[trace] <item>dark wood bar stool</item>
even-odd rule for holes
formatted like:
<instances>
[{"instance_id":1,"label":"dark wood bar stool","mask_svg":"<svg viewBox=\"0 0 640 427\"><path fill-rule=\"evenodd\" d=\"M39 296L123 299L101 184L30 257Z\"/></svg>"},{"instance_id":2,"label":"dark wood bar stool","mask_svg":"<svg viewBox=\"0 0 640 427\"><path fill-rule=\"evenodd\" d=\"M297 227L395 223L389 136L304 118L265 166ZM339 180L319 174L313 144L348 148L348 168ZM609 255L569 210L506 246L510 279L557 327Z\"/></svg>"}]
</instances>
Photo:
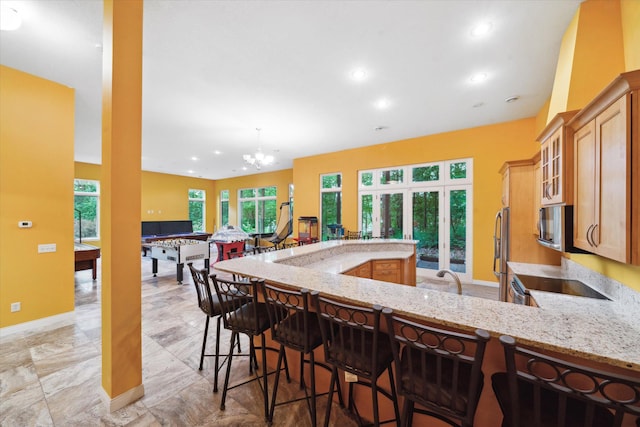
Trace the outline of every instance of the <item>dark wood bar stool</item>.
<instances>
[{"instance_id":1,"label":"dark wood bar stool","mask_svg":"<svg viewBox=\"0 0 640 427\"><path fill-rule=\"evenodd\" d=\"M399 426L400 420L394 378L392 369L393 357L392 342L387 335L380 331L380 315L382 308L376 305L371 308L358 307L341 303L332 299L320 296L317 292L312 292L311 296L319 320L325 354L325 361L333 366L332 374L329 389L329 402L331 402L333 389L338 381L339 387L338 369L357 376L357 382L349 382L349 409L355 412L356 416L360 419L357 407L353 401L353 388L355 384L371 387L373 410L373 425L377 426L395 421ZM382 421L379 420L378 392L392 401L396 418ZM378 387L377 380L386 369L388 373L390 382L390 392ZM327 407L324 426L328 426L332 407L328 403Z\"/></svg>"},{"instance_id":2,"label":"dark wood bar stool","mask_svg":"<svg viewBox=\"0 0 640 427\"><path fill-rule=\"evenodd\" d=\"M305 390L305 397L276 404L279 380L280 375L276 374L271 400L269 421L273 421L273 416L276 405L282 405L306 399L311 418L311 425L315 427L317 423L316 406L316 397L329 394L325 392L318 395L316 391L315 374L315 365L320 366L332 372L332 368L322 363L315 361L314 350L323 344L318 318L314 313L309 311L309 304L308 299L309 291L305 289L298 291L284 289L271 285L264 284L263 289L264 300L267 304L273 340L280 343L280 348L276 371L280 371L286 347L300 353L300 388ZM304 370L305 363L309 364L310 387L311 395L307 394L304 376ZM342 395L338 387L339 399L342 404Z\"/></svg>"},{"instance_id":3,"label":"dark wood bar stool","mask_svg":"<svg viewBox=\"0 0 640 427\"><path fill-rule=\"evenodd\" d=\"M248 282L239 282L217 278L215 274L211 276L222 310L222 316L224 327L232 332L231 341L235 341L240 333L245 334L249 337L250 347L250 373L253 369L256 349L261 350L262 362L262 376L256 375L251 379L229 387L229 382L233 357L233 346L231 346L227 362L227 366L220 409L224 411L227 391L256 380L260 383L263 395L265 419L269 419L268 375L272 374L267 371L266 350L278 351L275 349L266 347L265 337L264 333L270 328L269 318L266 303L258 302L257 296L258 285L263 286L264 280L252 279ZM260 336L261 344L258 348L254 346L253 340L255 336ZM284 363L287 380L289 380L288 364L285 357Z\"/></svg>"},{"instance_id":4,"label":"dark wood bar stool","mask_svg":"<svg viewBox=\"0 0 640 427\"><path fill-rule=\"evenodd\" d=\"M509 336L501 336L500 341L504 347L507 372L496 373L492 375L492 385L504 416L502 427L620 427L626 414L630 417L640 417L640 379L601 371L542 354L516 345L515 339ZM636 424L640 425L640 418L636 418Z\"/></svg>"},{"instance_id":5,"label":"dark wood bar stool","mask_svg":"<svg viewBox=\"0 0 640 427\"><path fill-rule=\"evenodd\" d=\"M483 385L484 377L481 369L486 346L490 336L486 331L479 329L472 335L443 330L416 323L393 315L392 309L386 308L382 312L386 320L390 339L398 345L392 346L396 372L398 394L405 398L401 417L403 426L411 426L414 412L437 418L452 426L472 427L473 422ZM424 408L415 408L416 403Z\"/></svg>"},{"instance_id":6,"label":"dark wood bar stool","mask_svg":"<svg viewBox=\"0 0 640 427\"><path fill-rule=\"evenodd\" d=\"M214 291L212 294L210 283L208 279L208 271L205 269L199 270L193 267L193 263L188 263L196 290L199 308L207 315L204 331L199 370L203 369L204 357L214 357L214 392L218 392L218 374L219 370L224 363L219 364L220 348L220 331L222 308ZM209 322L212 317L216 317L216 332L215 353L211 354L206 354L206 345L208 334ZM237 340L238 351L241 351L239 339Z\"/></svg>"}]
</instances>

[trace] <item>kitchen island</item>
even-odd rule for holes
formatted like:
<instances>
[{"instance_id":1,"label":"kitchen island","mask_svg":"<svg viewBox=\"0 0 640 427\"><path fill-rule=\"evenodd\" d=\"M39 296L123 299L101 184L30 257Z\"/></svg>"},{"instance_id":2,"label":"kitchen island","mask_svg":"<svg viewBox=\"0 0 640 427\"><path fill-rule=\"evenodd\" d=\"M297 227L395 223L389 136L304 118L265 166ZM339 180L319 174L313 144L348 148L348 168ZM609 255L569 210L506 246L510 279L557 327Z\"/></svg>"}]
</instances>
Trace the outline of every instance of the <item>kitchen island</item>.
<instances>
[{"instance_id":1,"label":"kitchen island","mask_svg":"<svg viewBox=\"0 0 640 427\"><path fill-rule=\"evenodd\" d=\"M379 281L340 274L356 266L346 260L357 254L361 259L379 257L385 253L407 252L405 245L413 245L415 255L415 241L381 240L329 241L216 263L216 269L242 275L263 278L268 282L296 288L307 288L351 303L369 306L376 304L391 308L396 313L431 325L471 332L478 328L487 330L492 335L483 367L485 374L485 384L479 410L476 416L476 425L489 426L499 425L500 413L491 389L489 377L493 371L504 370L504 357L497 336L510 335L520 343L549 352L555 352L595 364L614 368L634 377L640 377L640 304L637 299L616 300L615 295L608 295L612 300L593 300L588 298L557 295L537 299L541 307L531 307Z\"/></svg>"}]
</instances>

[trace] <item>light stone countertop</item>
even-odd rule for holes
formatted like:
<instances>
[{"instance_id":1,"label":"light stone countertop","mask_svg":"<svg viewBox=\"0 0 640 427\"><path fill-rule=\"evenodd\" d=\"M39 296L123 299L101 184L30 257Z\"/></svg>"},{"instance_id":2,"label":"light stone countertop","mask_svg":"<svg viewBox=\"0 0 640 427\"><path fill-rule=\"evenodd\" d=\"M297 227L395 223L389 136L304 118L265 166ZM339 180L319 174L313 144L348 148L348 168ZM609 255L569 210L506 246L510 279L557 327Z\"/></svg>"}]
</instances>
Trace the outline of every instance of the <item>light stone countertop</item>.
<instances>
[{"instance_id":1,"label":"light stone countertop","mask_svg":"<svg viewBox=\"0 0 640 427\"><path fill-rule=\"evenodd\" d=\"M367 279L337 274L342 265L347 266L344 271L356 266L367 259L394 258L415 246L415 241L379 239L366 241L330 241L219 262L214 265L217 270L249 276L263 278L272 283L318 291L345 301L370 306L375 304L391 308L396 313L434 324L470 331L480 328L487 330L492 336L511 335L523 344L629 369L640 373L640 305L626 301L607 301L562 295L537 292L534 297L541 307L537 308ZM559 267L509 263L515 273L562 277L566 273ZM343 263L339 258L348 260Z\"/></svg>"}]
</instances>

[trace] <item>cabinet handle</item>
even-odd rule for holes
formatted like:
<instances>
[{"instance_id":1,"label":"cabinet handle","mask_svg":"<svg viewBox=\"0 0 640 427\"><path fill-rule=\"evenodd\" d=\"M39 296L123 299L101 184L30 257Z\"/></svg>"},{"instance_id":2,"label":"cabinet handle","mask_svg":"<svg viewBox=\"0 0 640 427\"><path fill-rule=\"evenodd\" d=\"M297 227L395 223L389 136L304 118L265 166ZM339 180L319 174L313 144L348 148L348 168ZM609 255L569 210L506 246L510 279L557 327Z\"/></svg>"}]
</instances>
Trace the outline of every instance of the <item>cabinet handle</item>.
<instances>
[{"instance_id":1,"label":"cabinet handle","mask_svg":"<svg viewBox=\"0 0 640 427\"><path fill-rule=\"evenodd\" d=\"M594 235L595 231L598 226L598 224L594 224L592 230L591 228L591 233L590 237L591 237L592 246L597 247L598 247L598 244L595 243Z\"/></svg>"},{"instance_id":2,"label":"cabinet handle","mask_svg":"<svg viewBox=\"0 0 640 427\"><path fill-rule=\"evenodd\" d=\"M594 226L595 225L591 224L588 229L585 236L587 241L590 246L594 246L591 240L590 239L590 233L592 229Z\"/></svg>"}]
</instances>

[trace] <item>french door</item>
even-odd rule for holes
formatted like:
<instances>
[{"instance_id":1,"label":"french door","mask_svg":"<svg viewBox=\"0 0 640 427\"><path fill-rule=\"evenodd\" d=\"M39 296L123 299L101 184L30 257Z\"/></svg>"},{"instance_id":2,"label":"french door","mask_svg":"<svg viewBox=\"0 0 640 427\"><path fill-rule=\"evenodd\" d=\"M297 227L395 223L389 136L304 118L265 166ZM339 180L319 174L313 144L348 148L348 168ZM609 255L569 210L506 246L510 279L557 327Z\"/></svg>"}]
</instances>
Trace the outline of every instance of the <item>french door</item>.
<instances>
[{"instance_id":1,"label":"french door","mask_svg":"<svg viewBox=\"0 0 640 427\"><path fill-rule=\"evenodd\" d=\"M359 227L363 234L383 238L413 239L417 241L417 266L419 274L425 276L435 276L440 269L450 269L455 272L464 280L472 281L471 259L472 237L472 185L468 179L446 179L441 171L447 170L448 163L443 162L433 164L405 167L405 172L395 174L399 178L390 185L385 185L384 170L362 172L359 206ZM413 182L402 183L402 180L414 176ZM411 171L419 170L424 173L416 181L417 173ZM431 181L424 176L435 177ZM458 165L455 173L460 174ZM465 178L469 171L464 170ZM376 190L371 187L384 187Z\"/></svg>"}]
</instances>

